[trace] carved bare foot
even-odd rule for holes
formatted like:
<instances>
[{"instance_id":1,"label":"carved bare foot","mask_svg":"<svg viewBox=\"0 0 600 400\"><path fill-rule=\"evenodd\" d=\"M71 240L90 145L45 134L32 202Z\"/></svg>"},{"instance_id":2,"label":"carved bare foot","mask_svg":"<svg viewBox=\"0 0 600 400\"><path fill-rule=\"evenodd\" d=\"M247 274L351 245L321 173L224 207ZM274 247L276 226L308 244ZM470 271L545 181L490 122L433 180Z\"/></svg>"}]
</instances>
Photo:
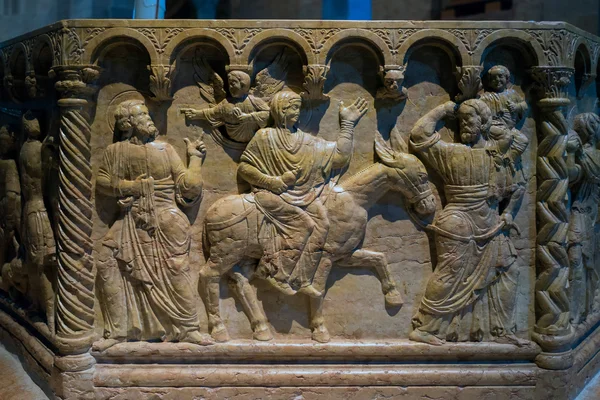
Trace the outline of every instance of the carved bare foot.
<instances>
[{"instance_id":1,"label":"carved bare foot","mask_svg":"<svg viewBox=\"0 0 600 400\"><path fill-rule=\"evenodd\" d=\"M312 284L308 284L303 286L298 290L298 293L301 293L310 297L316 298L321 297L322 297L322 292L318 291Z\"/></svg>"},{"instance_id":2,"label":"carved bare foot","mask_svg":"<svg viewBox=\"0 0 600 400\"><path fill-rule=\"evenodd\" d=\"M264 341L269 341L273 339L273 336L267 324L263 322L259 323L258 323L254 329L253 333L253 337L255 340Z\"/></svg>"},{"instance_id":3,"label":"carved bare foot","mask_svg":"<svg viewBox=\"0 0 600 400\"><path fill-rule=\"evenodd\" d=\"M104 351L113 346L120 343L125 342L125 338L104 338L95 342L92 346L92 350L100 352Z\"/></svg>"},{"instance_id":4,"label":"carved bare foot","mask_svg":"<svg viewBox=\"0 0 600 400\"><path fill-rule=\"evenodd\" d=\"M191 331L186 334L186 335L181 341L195 344L203 346L213 345L215 343L214 341L209 335L203 334L198 331Z\"/></svg>"},{"instance_id":5,"label":"carved bare foot","mask_svg":"<svg viewBox=\"0 0 600 400\"><path fill-rule=\"evenodd\" d=\"M288 295L292 295L296 294L296 292L288 283L282 282L279 281L272 277L267 277L266 280L269 283L275 288L284 294Z\"/></svg>"},{"instance_id":6,"label":"carved bare foot","mask_svg":"<svg viewBox=\"0 0 600 400\"><path fill-rule=\"evenodd\" d=\"M400 307L404 305L403 299L400 293L396 288L392 288L386 293L385 294L385 302L387 306L392 307Z\"/></svg>"},{"instance_id":7,"label":"carved bare foot","mask_svg":"<svg viewBox=\"0 0 600 400\"><path fill-rule=\"evenodd\" d=\"M329 333L327 328L322 324L312 328L312 340L316 341L320 343L326 343L330 341L331 337Z\"/></svg>"},{"instance_id":8,"label":"carved bare foot","mask_svg":"<svg viewBox=\"0 0 600 400\"><path fill-rule=\"evenodd\" d=\"M520 338L513 334L509 334L511 335L506 335L498 337L494 340L498 343L503 343L515 345L519 347L523 347L529 345L530 343L529 341L524 339Z\"/></svg>"},{"instance_id":9,"label":"carved bare foot","mask_svg":"<svg viewBox=\"0 0 600 400\"><path fill-rule=\"evenodd\" d=\"M418 329L414 329L409 335L409 340L428 344L437 346L444 345L445 341L429 333L422 331Z\"/></svg>"},{"instance_id":10,"label":"carved bare foot","mask_svg":"<svg viewBox=\"0 0 600 400\"><path fill-rule=\"evenodd\" d=\"M219 323L214 324L211 329L210 332L211 337L217 342L221 343L226 342L230 340L227 330L225 326L222 322L217 322Z\"/></svg>"}]
</instances>

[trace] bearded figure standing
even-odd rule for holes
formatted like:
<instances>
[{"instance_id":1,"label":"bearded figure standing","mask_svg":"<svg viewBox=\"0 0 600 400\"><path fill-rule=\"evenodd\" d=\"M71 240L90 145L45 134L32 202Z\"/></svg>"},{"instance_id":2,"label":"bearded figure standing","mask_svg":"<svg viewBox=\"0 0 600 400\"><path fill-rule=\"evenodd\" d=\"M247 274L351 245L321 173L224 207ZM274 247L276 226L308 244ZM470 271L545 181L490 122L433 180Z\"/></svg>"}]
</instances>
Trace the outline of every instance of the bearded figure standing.
<instances>
[{"instance_id":1,"label":"bearded figure standing","mask_svg":"<svg viewBox=\"0 0 600 400\"><path fill-rule=\"evenodd\" d=\"M594 256L595 250L594 229L598 215L598 207L600 199L600 152L598 148L598 137L600 133L600 117L594 113L584 113L576 116L573 125L573 131L570 136L568 152L573 154L567 159L575 161L568 164L572 172L572 202L568 238L568 250L570 270L571 315L573 324L582 323L590 313L594 311L594 302L597 296L599 278Z\"/></svg>"},{"instance_id":2,"label":"bearded figure standing","mask_svg":"<svg viewBox=\"0 0 600 400\"><path fill-rule=\"evenodd\" d=\"M115 113L116 127L122 141L110 145L106 150L96 181L98 189L102 194L114 198L120 209L120 214L104 238L98 259L98 275L105 326L104 340L96 343L95 348L100 351L123 340L146 340L183 341L204 345L212 343L210 339L199 332L195 292L189 266L190 224L187 217L176 205L187 206L199 200L202 190L201 165L206 152L202 141L191 142L186 139L189 164L187 168L170 144L155 140L158 132L142 100L130 100L120 104Z\"/></svg>"},{"instance_id":3,"label":"bearded figure standing","mask_svg":"<svg viewBox=\"0 0 600 400\"><path fill-rule=\"evenodd\" d=\"M501 181L504 170L497 168L494 156L498 151L494 141L488 140L492 113L483 101L474 99L463 102L457 110L460 127L460 143L444 142L435 128L441 120L455 115L456 104L449 102L435 108L419 120L411 132L411 146L425 164L436 170L443 180L447 204L434 221L437 262L435 270L429 280L418 310L413 319L414 330L409 336L411 340L439 345L446 341L478 341L490 339L521 344L521 340L515 336L514 312L516 297L516 252L508 236L501 232L513 226L512 218L518 204L519 195L512 196L500 215L499 204L503 194L496 189L496 182Z\"/></svg>"},{"instance_id":4,"label":"bearded figure standing","mask_svg":"<svg viewBox=\"0 0 600 400\"><path fill-rule=\"evenodd\" d=\"M329 221L323 198L333 183L334 172L347 166L352 155L354 126L367 110L367 102L360 97L351 106L345 107L340 103L340 117L341 131L337 142L330 142L303 132L296 127L301 110L301 97L292 91L282 91L273 96L271 107L271 116L274 122L274 127L259 130L243 152L238 170L239 175L251 184L257 209L264 214L266 223L259 230L259 241L265 251L257 270L275 287L286 294L302 293L312 297L318 297L322 294L312 286L312 280L319 265L329 229Z\"/></svg>"}]
</instances>

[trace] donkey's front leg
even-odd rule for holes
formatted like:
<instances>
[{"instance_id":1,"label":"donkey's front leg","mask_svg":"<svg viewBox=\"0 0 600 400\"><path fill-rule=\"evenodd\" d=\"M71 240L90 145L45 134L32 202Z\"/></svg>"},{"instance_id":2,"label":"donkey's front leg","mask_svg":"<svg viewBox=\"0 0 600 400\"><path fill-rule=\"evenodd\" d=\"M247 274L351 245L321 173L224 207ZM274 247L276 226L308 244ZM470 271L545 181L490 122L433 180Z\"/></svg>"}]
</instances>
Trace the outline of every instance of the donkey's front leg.
<instances>
[{"instance_id":1,"label":"donkey's front leg","mask_svg":"<svg viewBox=\"0 0 600 400\"><path fill-rule=\"evenodd\" d=\"M254 272L255 262L244 261L241 266L241 271L231 271L228 275L230 288L231 288L240 302L251 324L254 339L262 341L268 341L274 338L269 328L266 317L259 303L255 292L252 286L249 282Z\"/></svg>"},{"instance_id":2,"label":"donkey's front leg","mask_svg":"<svg viewBox=\"0 0 600 400\"><path fill-rule=\"evenodd\" d=\"M396 288L396 284L390 273L386 257L384 253L362 249L354 251L350 256L340 260L335 264L344 267L350 267L371 268L376 270L382 285L382 290L385 296L386 305L392 307L401 307L403 304L403 300L401 294Z\"/></svg>"}]
</instances>

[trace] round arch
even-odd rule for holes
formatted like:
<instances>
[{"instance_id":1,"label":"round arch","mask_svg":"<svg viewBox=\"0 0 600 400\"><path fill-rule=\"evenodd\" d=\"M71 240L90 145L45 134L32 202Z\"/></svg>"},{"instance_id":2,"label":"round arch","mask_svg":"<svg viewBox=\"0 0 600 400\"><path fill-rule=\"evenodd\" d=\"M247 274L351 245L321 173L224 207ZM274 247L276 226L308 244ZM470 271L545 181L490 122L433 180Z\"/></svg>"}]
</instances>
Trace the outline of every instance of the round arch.
<instances>
[{"instance_id":1,"label":"round arch","mask_svg":"<svg viewBox=\"0 0 600 400\"><path fill-rule=\"evenodd\" d=\"M228 39L222 34L210 29L202 28L195 28L191 29L188 29L176 35L167 45L164 52L169 58L169 63L172 64L180 54L189 48L202 42L209 42L222 50L229 58L229 63L233 63L236 59L235 50Z\"/></svg>"},{"instance_id":2,"label":"round arch","mask_svg":"<svg viewBox=\"0 0 600 400\"><path fill-rule=\"evenodd\" d=\"M350 44L366 44L371 51L373 51L376 57L380 61L382 65L392 65L396 64L394 57L389 48L383 39L374 33L363 29L346 29L334 35L325 42L319 55L318 64L326 64L330 61L339 45Z\"/></svg>"},{"instance_id":3,"label":"round arch","mask_svg":"<svg viewBox=\"0 0 600 400\"><path fill-rule=\"evenodd\" d=\"M398 59L400 64L406 64L412 51L425 45L430 45L438 47L445 51L454 63L454 67L462 66L464 61L468 59L468 52L464 44L454 35L446 31L438 29L426 29L413 34L402 44L398 50Z\"/></svg>"},{"instance_id":4,"label":"round arch","mask_svg":"<svg viewBox=\"0 0 600 400\"><path fill-rule=\"evenodd\" d=\"M314 64L316 60L308 42L301 36L295 32L290 30L274 29L269 29L259 33L250 40L247 44L239 59L241 64L246 63L249 65L252 63L254 57L260 49L260 46L266 42L277 41L291 44L298 52L304 63L309 64Z\"/></svg>"},{"instance_id":5,"label":"round arch","mask_svg":"<svg viewBox=\"0 0 600 400\"><path fill-rule=\"evenodd\" d=\"M484 56L487 50L498 45L506 45L517 49L529 58L529 63L533 66L537 66L546 61L544 51L540 45L531 35L526 32L517 30L507 29L508 30L497 31L492 33L482 40L479 45L475 50L473 57L474 63L482 64L484 61Z\"/></svg>"},{"instance_id":6,"label":"round arch","mask_svg":"<svg viewBox=\"0 0 600 400\"><path fill-rule=\"evenodd\" d=\"M119 43L119 38L123 42L129 43L133 42L139 45L141 49L145 49L150 58L150 65L161 64L159 55L152 42L148 38L138 31L130 28L113 28L105 31L92 39L87 45L85 51L82 56L82 64L97 64L102 59L106 52Z\"/></svg>"}]
</instances>

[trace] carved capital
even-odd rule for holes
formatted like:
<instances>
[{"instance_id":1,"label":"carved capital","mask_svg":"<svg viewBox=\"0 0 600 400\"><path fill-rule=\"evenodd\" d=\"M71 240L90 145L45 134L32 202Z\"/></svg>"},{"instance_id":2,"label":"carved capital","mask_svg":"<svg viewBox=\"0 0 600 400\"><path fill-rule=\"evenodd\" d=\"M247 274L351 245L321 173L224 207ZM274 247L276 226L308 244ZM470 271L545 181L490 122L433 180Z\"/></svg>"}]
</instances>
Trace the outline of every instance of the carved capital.
<instances>
[{"instance_id":1,"label":"carved capital","mask_svg":"<svg viewBox=\"0 0 600 400\"><path fill-rule=\"evenodd\" d=\"M323 93L324 86L329 67L325 65L313 64L315 65L307 65L303 67L304 77L304 81L303 86L305 90L301 95L304 98L312 100L319 100L323 101L328 99L330 97Z\"/></svg>"},{"instance_id":2,"label":"carved capital","mask_svg":"<svg viewBox=\"0 0 600 400\"><path fill-rule=\"evenodd\" d=\"M166 65L151 65L147 67L151 74L150 77L150 82L149 86L150 92L154 95L153 100L160 101L169 101L173 99L170 94L171 88L171 74L172 70L170 66Z\"/></svg>"},{"instance_id":3,"label":"carved capital","mask_svg":"<svg viewBox=\"0 0 600 400\"><path fill-rule=\"evenodd\" d=\"M574 70L567 67L552 67L547 66L543 67L535 67L531 69L531 75L539 92L540 99L538 104L543 107L557 107L569 104L569 102L566 90L572 79Z\"/></svg>"},{"instance_id":4,"label":"carved capital","mask_svg":"<svg viewBox=\"0 0 600 400\"><path fill-rule=\"evenodd\" d=\"M456 76L460 92L456 97L456 101L464 101L469 99L476 98L479 92L482 88L481 74L483 70L483 66L473 65L466 65L468 66L457 67Z\"/></svg>"},{"instance_id":5,"label":"carved capital","mask_svg":"<svg viewBox=\"0 0 600 400\"><path fill-rule=\"evenodd\" d=\"M91 65L85 66L59 66L54 68L50 71L49 76L57 79L55 86L60 95L59 106L78 106L87 105L97 91L98 87L94 84L100 74L100 68Z\"/></svg>"}]
</instances>

